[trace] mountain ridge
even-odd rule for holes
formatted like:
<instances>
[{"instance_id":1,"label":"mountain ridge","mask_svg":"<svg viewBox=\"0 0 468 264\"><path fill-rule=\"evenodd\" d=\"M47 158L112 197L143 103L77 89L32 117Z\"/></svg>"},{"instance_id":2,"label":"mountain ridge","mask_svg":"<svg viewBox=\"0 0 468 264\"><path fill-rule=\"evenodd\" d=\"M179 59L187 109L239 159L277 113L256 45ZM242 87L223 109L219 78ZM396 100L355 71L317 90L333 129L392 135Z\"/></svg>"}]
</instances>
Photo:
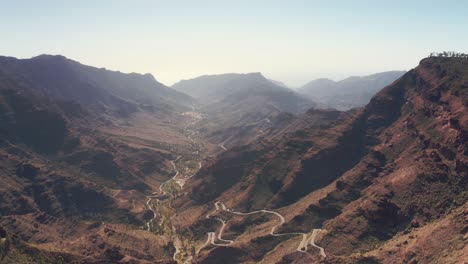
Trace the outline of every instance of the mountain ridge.
<instances>
[{"instance_id":1,"label":"mountain ridge","mask_svg":"<svg viewBox=\"0 0 468 264\"><path fill-rule=\"evenodd\" d=\"M249 145L232 148L205 166L194 178L190 200L181 201L184 209L218 201L225 203L226 207L245 212L271 208L284 216L285 224L278 228L278 233L309 232L313 229L320 229L322 233L316 241L327 253L325 259L314 253L313 260L323 263L381 263L405 262L452 263L450 259L463 259L463 239L458 234L465 234L461 224L448 224L466 217L467 160L466 153L467 114L468 60L460 58L429 58L421 61L418 66L374 96L365 108L348 112L348 116L329 115L323 124L314 121L296 131L292 131L270 141L260 140ZM227 226L223 229L226 235L239 242L229 248L207 249L200 261L230 261L223 256L233 254L238 262L253 261L249 248L255 247L260 251L264 249L271 263L299 263L304 256L299 253L272 253L268 251L279 246L292 248L295 240L274 242L266 236L260 220L239 219L220 214ZM439 237L444 231L452 235L448 239L452 244L428 243L433 221L438 221ZM201 228L206 220L201 218L190 226L196 236L205 230ZM261 238L275 244L262 247L255 242ZM443 254L444 247L448 247L453 256ZM420 249L418 243L422 243L430 248ZM319 117L327 113L317 109ZM258 227L248 221L259 221ZM251 229L239 229L246 225ZM330 142L324 141L323 134ZM323 126L319 130L314 125ZM199 210L209 210L202 206Z\"/></svg>"},{"instance_id":2,"label":"mountain ridge","mask_svg":"<svg viewBox=\"0 0 468 264\"><path fill-rule=\"evenodd\" d=\"M166 111L170 109L179 110L189 109L193 101L190 97L173 90L157 81L151 74L123 73L85 65L60 55L42 55L27 59L18 59L11 57L0 57L0 72L20 82L28 83L28 88L44 95L64 100L73 101L87 105L94 105L100 107L110 107L114 111L126 113L134 112L140 106L150 105L157 108L161 111Z\"/></svg>"},{"instance_id":3,"label":"mountain ridge","mask_svg":"<svg viewBox=\"0 0 468 264\"><path fill-rule=\"evenodd\" d=\"M47 69L23 63L15 69L5 58L0 58L0 167L3 183L0 187L0 262L34 261L40 258L49 263L74 262L109 263L249 263L253 262L276 263L453 263L466 257L465 242L467 217L468 121L468 59L431 57L422 60L417 66L377 93L366 106L347 111L311 108L308 100L303 108L295 95L257 73L214 84L213 89L227 89L212 103L190 105L195 101L190 100L179 108L160 110L148 107L135 95L120 91L127 85L116 85L110 93L102 83L121 83L115 72L98 79L85 68L77 71L56 71L70 75L53 75L57 68L41 62ZM77 100L75 92L87 94L103 107L133 107L126 115L103 111L95 112L95 105ZM134 75L153 84L152 76ZM132 76L123 75L128 82L134 83ZM48 78L41 84L44 69ZM52 59L45 55L39 61ZM294 111L288 111L290 102Z\"/></svg>"}]
</instances>

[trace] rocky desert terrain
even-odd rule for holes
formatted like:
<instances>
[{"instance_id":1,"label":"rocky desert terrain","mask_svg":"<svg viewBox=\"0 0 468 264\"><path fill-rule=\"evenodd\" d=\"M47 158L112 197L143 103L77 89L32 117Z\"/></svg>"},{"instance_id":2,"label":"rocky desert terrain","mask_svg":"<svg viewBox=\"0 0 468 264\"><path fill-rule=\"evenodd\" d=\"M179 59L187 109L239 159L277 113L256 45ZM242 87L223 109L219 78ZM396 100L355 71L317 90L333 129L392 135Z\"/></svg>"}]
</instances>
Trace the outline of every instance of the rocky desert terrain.
<instances>
[{"instance_id":1,"label":"rocky desert terrain","mask_svg":"<svg viewBox=\"0 0 468 264\"><path fill-rule=\"evenodd\" d=\"M151 75L127 74L87 66L61 56L42 55L31 59L0 58L0 263L413 263L463 263L468 259L467 238L468 214L468 147L466 143L468 123L468 58L436 56L423 59L417 66L375 94L367 105L346 111L320 108L320 104L258 74L204 76L168 87L158 82Z\"/></svg>"}]
</instances>

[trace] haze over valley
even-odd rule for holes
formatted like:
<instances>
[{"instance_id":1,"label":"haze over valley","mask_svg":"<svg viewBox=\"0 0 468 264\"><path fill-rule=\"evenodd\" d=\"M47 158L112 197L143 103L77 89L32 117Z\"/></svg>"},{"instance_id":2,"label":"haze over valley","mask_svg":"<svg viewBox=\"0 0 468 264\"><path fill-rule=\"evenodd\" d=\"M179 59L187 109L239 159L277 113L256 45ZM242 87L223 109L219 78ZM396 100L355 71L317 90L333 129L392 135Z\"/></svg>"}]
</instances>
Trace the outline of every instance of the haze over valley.
<instances>
[{"instance_id":1,"label":"haze over valley","mask_svg":"<svg viewBox=\"0 0 468 264\"><path fill-rule=\"evenodd\" d=\"M468 23L463 11L466 6L458 2L440 8L434 3L387 3L377 6L372 2L332 4L321 0L314 3L227 2L173 3L141 1L139 7L124 1L70 4L46 1L42 5L9 3L0 24L5 37L14 28L18 34L0 44L0 214L0 263L127 263L131 264L172 263L296 263L389 263L464 263L468 261L467 237L468 215L468 55L461 50L468 41L458 30ZM451 30L439 31L441 21L458 25ZM43 36L35 39L38 25L42 26ZM443 9L454 15L434 16ZM428 22L422 33L418 21ZM346 40L353 40L351 47L342 47ZM408 11L413 11L413 20L407 20ZM441 38L426 42L428 35ZM60 9L55 18L47 15ZM14 14L24 19L20 24Z\"/></svg>"}]
</instances>

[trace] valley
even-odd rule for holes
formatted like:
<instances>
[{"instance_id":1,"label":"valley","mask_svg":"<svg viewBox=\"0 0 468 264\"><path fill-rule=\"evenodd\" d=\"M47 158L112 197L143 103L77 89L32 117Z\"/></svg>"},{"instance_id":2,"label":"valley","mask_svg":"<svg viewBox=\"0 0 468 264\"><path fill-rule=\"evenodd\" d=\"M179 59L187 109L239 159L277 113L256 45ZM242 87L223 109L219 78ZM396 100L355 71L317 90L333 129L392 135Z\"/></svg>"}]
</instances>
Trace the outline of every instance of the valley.
<instances>
[{"instance_id":1,"label":"valley","mask_svg":"<svg viewBox=\"0 0 468 264\"><path fill-rule=\"evenodd\" d=\"M390 82L388 78L367 105L346 111L326 108L295 91L271 81L259 73L204 76L166 87L151 76L114 72L87 66L60 56L43 56L27 60L6 57L0 58L0 169L4 183L0 187L0 263L226 263L457 263L451 260L466 259L467 183L467 114L468 60L460 57L431 57L423 59L418 66ZM46 67L61 74L43 72Z\"/></svg>"},{"instance_id":2,"label":"valley","mask_svg":"<svg viewBox=\"0 0 468 264\"><path fill-rule=\"evenodd\" d=\"M211 231L206 233L206 240L203 245L199 246L199 241L194 241L171 223L177 222L177 211L172 206L172 200L176 199L182 195L184 186L202 167L203 156L205 157L202 139L195 137L200 133L189 128L194 127L202 120L201 113L193 112L181 114L192 118L188 125L184 127L184 133L190 140L190 149L169 162L173 166L174 176L166 181L161 183L157 191L145 197L147 198L145 203L149 211L153 212L153 217L146 222L142 227L146 230L160 236L169 238L173 243L175 249L173 259L178 263L192 263L192 260L208 245L219 247L231 246L236 240L231 240L223 239L223 234L227 225L225 220L218 216L212 216L221 211L231 214L242 216L258 214L272 214L274 217L270 220L273 222L280 222L271 228L269 235L274 237L285 236L299 236L302 238L297 247L296 251L311 255L307 250L309 245L318 249L322 258L326 258L325 250L321 247L315 244L315 239L322 229L312 229L311 234L298 232L286 233L276 233L275 230L285 223L285 218L280 214L274 211L264 210L253 211L245 213L238 212L227 208L225 204L221 202L214 202L214 211L207 214L205 219L213 219L219 222L222 226L217 230ZM268 119L271 115L256 122L272 122ZM223 151L228 150L223 144L218 144ZM186 153L195 149L192 153L197 153L195 157ZM198 168L193 169L193 163L198 163Z\"/></svg>"}]
</instances>

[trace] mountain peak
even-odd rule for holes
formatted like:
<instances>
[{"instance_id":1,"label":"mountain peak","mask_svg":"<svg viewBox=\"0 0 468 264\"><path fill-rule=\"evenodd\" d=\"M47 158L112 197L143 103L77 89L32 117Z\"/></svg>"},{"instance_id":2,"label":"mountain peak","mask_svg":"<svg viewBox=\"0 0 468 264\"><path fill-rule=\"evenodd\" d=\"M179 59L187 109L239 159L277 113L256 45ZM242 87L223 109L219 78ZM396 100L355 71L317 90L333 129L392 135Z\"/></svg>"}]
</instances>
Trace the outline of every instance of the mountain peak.
<instances>
[{"instance_id":1,"label":"mountain peak","mask_svg":"<svg viewBox=\"0 0 468 264\"><path fill-rule=\"evenodd\" d=\"M67 59L64 55L58 54L42 54L38 55L31 58L56 58Z\"/></svg>"},{"instance_id":2,"label":"mountain peak","mask_svg":"<svg viewBox=\"0 0 468 264\"><path fill-rule=\"evenodd\" d=\"M46 54L42 54L31 58L33 60L48 60L65 61L72 61L66 57L62 55L56 55Z\"/></svg>"},{"instance_id":3,"label":"mountain peak","mask_svg":"<svg viewBox=\"0 0 468 264\"><path fill-rule=\"evenodd\" d=\"M245 75L249 76L253 76L258 77L265 78L261 72L253 72L245 74Z\"/></svg>"}]
</instances>

